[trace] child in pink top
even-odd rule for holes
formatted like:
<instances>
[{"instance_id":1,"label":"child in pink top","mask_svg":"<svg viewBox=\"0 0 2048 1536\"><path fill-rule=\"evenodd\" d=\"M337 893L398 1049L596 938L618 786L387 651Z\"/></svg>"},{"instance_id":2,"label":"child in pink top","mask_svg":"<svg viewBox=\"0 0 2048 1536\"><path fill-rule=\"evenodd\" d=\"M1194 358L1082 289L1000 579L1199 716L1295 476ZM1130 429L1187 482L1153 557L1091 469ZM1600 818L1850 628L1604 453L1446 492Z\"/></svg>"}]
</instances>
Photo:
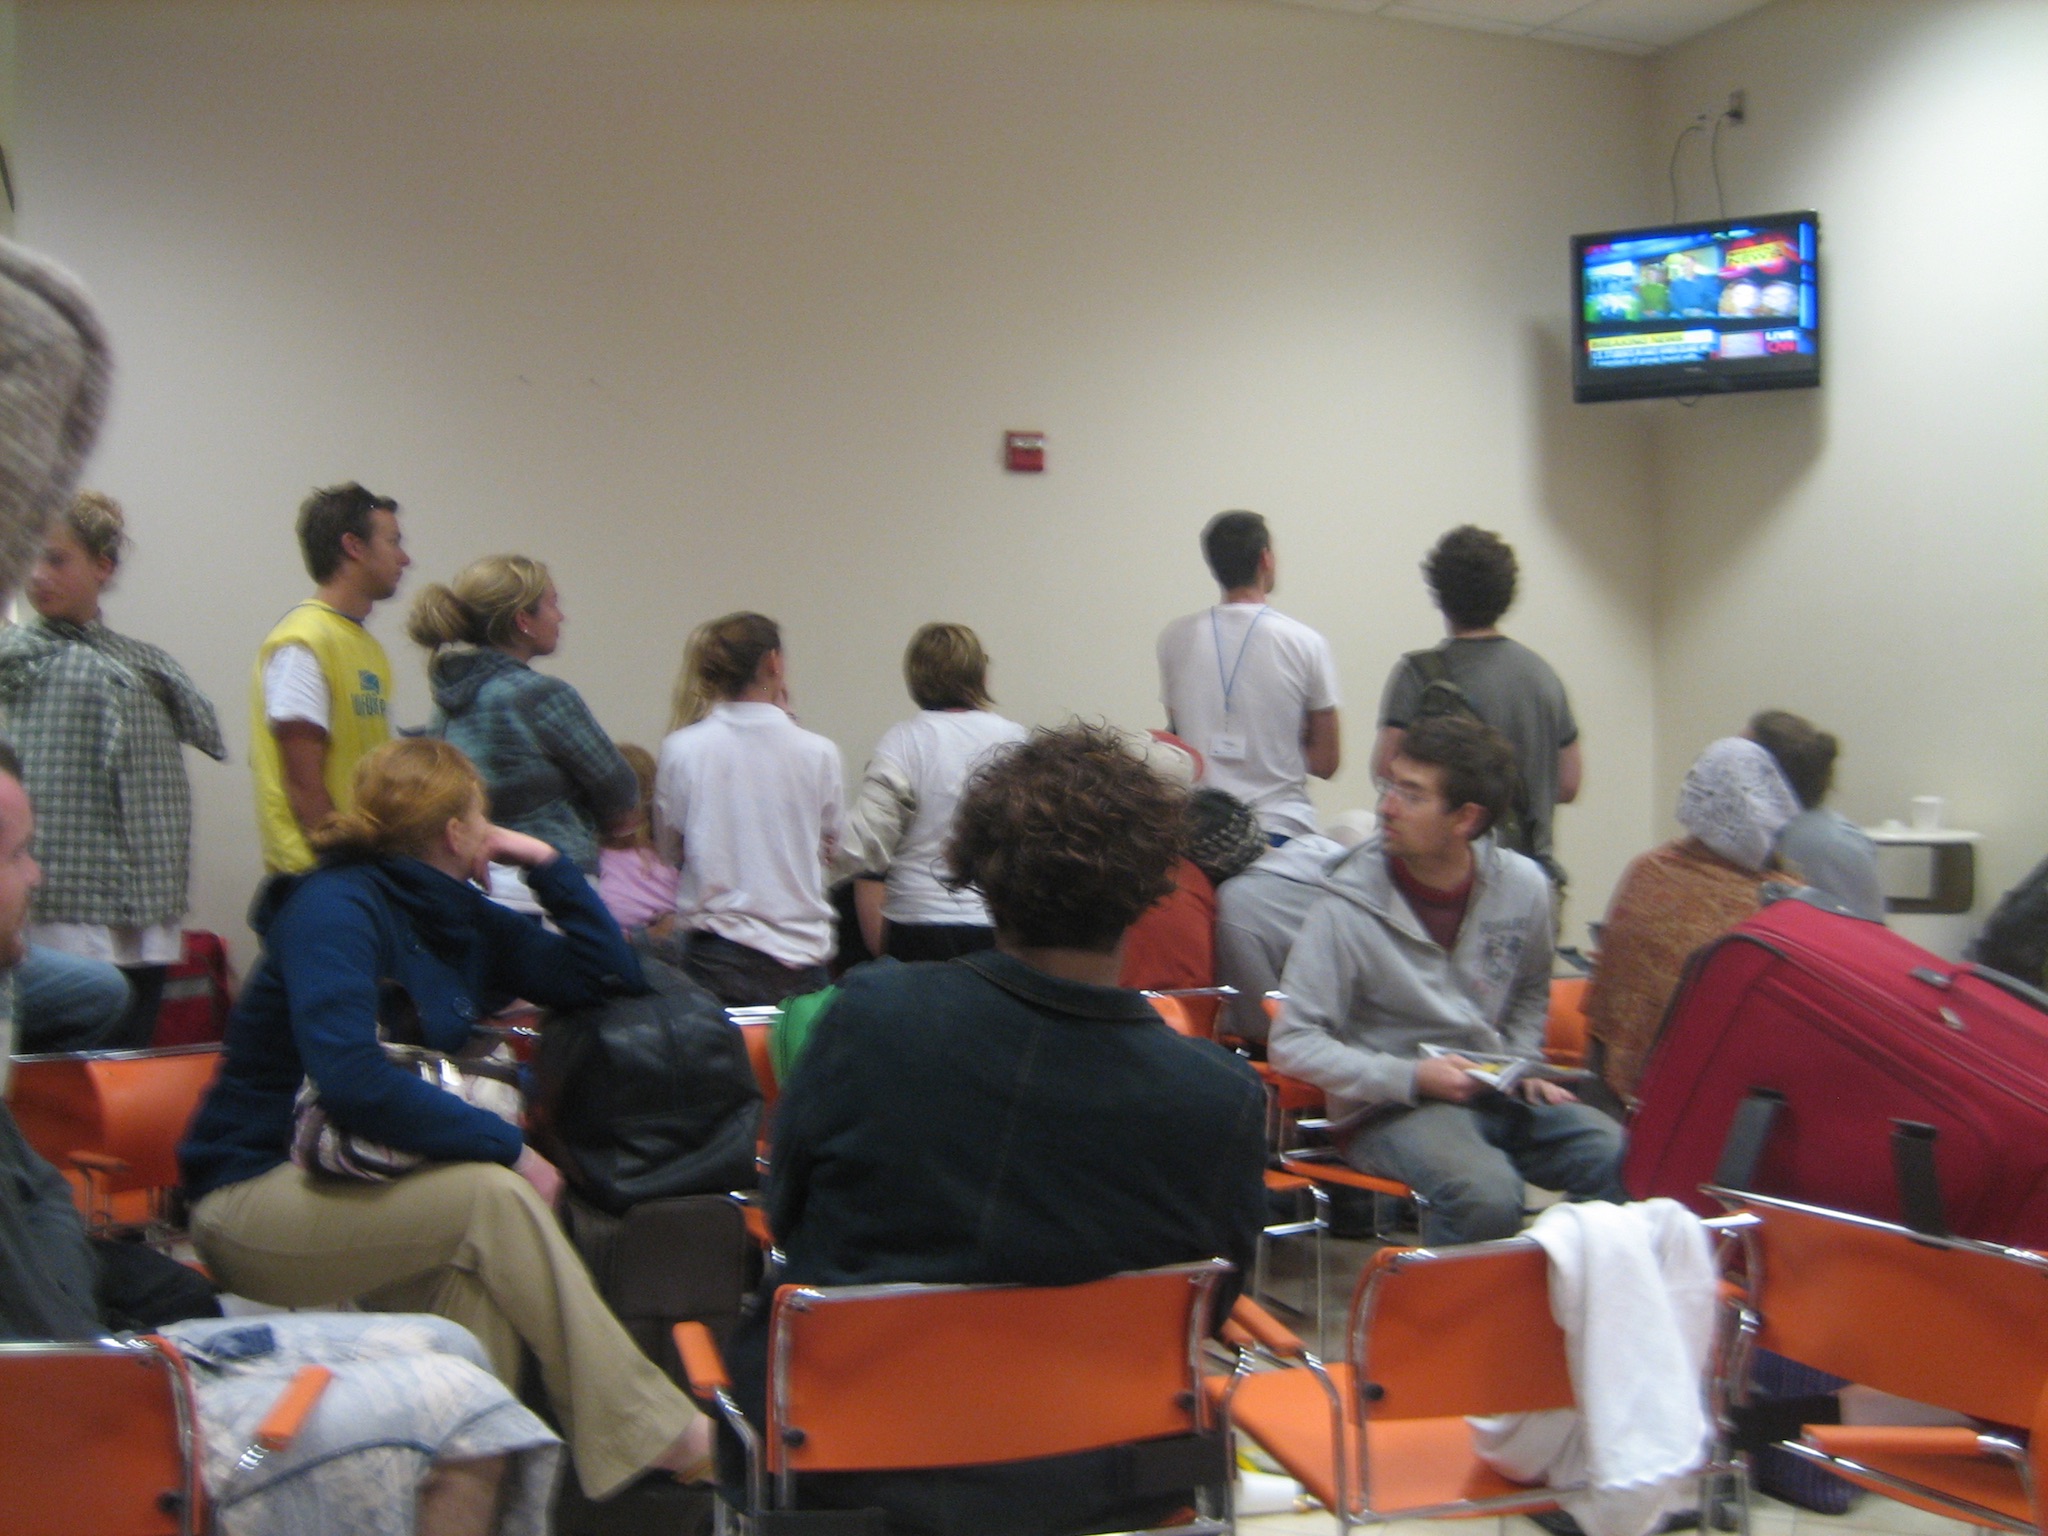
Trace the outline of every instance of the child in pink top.
<instances>
[{"instance_id":1,"label":"child in pink top","mask_svg":"<svg viewBox=\"0 0 2048 1536\"><path fill-rule=\"evenodd\" d=\"M639 784L638 818L629 834L608 842L601 850L597 892L621 928L631 936L644 929L650 938L661 939L673 924L679 870L659 860L652 846L651 803L656 764L646 748L623 742L618 749L633 768Z\"/></svg>"}]
</instances>

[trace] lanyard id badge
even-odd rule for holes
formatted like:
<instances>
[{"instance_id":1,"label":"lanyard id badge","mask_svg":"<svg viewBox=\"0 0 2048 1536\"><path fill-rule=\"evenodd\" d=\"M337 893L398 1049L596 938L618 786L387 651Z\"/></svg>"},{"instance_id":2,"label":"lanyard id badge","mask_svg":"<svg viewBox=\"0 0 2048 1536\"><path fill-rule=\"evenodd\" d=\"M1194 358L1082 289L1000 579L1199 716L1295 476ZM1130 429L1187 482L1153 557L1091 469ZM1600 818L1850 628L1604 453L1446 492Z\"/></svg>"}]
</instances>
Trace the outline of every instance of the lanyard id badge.
<instances>
[{"instance_id":1,"label":"lanyard id badge","mask_svg":"<svg viewBox=\"0 0 2048 1536\"><path fill-rule=\"evenodd\" d=\"M1226 673L1217 610L1211 609L1212 635L1216 647L1218 671L1225 717L1222 729L1212 736L1207 748L1209 757L1218 761L1231 762L1241 761L1246 757L1247 745L1245 734L1233 719L1233 701L1236 682L1254 633L1268 610L1262 604L1247 627L1235 659Z\"/></svg>"}]
</instances>

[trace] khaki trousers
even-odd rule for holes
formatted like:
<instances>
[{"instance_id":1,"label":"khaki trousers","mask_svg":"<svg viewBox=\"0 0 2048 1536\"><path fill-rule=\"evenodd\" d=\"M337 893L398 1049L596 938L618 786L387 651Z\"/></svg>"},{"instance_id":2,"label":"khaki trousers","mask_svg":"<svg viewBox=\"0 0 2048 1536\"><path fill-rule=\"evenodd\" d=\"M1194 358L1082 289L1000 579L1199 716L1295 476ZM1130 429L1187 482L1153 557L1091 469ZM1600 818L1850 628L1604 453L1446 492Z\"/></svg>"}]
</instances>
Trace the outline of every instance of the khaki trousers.
<instances>
[{"instance_id":1,"label":"khaki trousers","mask_svg":"<svg viewBox=\"0 0 2048 1536\"><path fill-rule=\"evenodd\" d=\"M469 1162L428 1166L385 1185L312 1177L291 1164L207 1194L193 1210L192 1235L201 1256L225 1289L267 1305L307 1309L353 1300L375 1311L428 1311L460 1323L478 1335L500 1379L516 1392L523 1347L534 1354L586 1495L600 1500L649 1467L699 1414L689 1400L637 1347L609 1311L553 1213L524 1179L498 1163Z\"/></svg>"}]
</instances>

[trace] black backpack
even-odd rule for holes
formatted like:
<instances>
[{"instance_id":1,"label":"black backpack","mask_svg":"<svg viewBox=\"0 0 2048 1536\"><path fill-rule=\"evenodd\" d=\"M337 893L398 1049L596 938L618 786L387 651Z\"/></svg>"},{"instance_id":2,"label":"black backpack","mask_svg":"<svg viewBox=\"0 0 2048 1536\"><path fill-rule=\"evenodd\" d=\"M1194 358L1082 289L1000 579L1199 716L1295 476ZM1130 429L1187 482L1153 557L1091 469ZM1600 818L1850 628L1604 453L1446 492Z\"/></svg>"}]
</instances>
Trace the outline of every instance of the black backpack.
<instances>
[{"instance_id":1,"label":"black backpack","mask_svg":"<svg viewBox=\"0 0 2048 1536\"><path fill-rule=\"evenodd\" d=\"M1446 653L1439 647L1406 653L1404 659L1412 668L1423 685L1412 714L1415 720L1446 716L1466 718L1489 725L1462 687L1451 678ZM1537 823L1517 764L1508 807L1491 829L1499 845L1534 858Z\"/></svg>"},{"instance_id":2,"label":"black backpack","mask_svg":"<svg viewBox=\"0 0 2048 1536\"><path fill-rule=\"evenodd\" d=\"M665 964L642 957L642 970L652 990L641 996L612 996L600 1004L550 1016L536 1058L532 1113L535 1145L558 1166L571 1190L600 1211L615 1216L646 1200L751 1189L757 1181L754 1156L763 1103L741 1035L711 992Z\"/></svg>"},{"instance_id":3,"label":"black backpack","mask_svg":"<svg viewBox=\"0 0 2048 1536\"><path fill-rule=\"evenodd\" d=\"M1969 959L2037 987L2048 987L2048 860L2044 860L2002 897L1969 950Z\"/></svg>"}]
</instances>

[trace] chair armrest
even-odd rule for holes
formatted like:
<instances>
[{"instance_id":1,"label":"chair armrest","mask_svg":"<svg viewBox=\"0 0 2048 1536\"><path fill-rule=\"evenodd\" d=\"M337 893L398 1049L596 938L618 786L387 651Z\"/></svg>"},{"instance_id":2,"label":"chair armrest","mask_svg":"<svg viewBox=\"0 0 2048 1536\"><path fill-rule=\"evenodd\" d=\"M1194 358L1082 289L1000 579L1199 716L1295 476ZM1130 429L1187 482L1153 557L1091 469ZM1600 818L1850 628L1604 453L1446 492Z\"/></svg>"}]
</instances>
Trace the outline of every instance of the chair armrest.
<instances>
[{"instance_id":1,"label":"chair armrest","mask_svg":"<svg viewBox=\"0 0 2048 1536\"><path fill-rule=\"evenodd\" d=\"M774 1239L765 1210L756 1203L748 1203L742 1211L745 1230L758 1247L764 1250L774 1247Z\"/></svg>"},{"instance_id":2,"label":"chair armrest","mask_svg":"<svg viewBox=\"0 0 2048 1536\"><path fill-rule=\"evenodd\" d=\"M1306 1353L1304 1342L1252 1299L1240 1295L1235 1302L1223 1335L1230 1342L1230 1330L1234 1327L1271 1354L1283 1358L1299 1358Z\"/></svg>"},{"instance_id":3,"label":"chair armrest","mask_svg":"<svg viewBox=\"0 0 2048 1536\"><path fill-rule=\"evenodd\" d=\"M75 1150L67 1154L68 1160L74 1167L111 1176L127 1172L130 1166L126 1161L113 1155L83 1150Z\"/></svg>"},{"instance_id":4,"label":"chair armrest","mask_svg":"<svg viewBox=\"0 0 2048 1536\"><path fill-rule=\"evenodd\" d=\"M730 1377L715 1339L703 1322L685 1321L676 1324L673 1330L674 1341L693 1395L708 1401L731 1389Z\"/></svg>"},{"instance_id":5,"label":"chair armrest","mask_svg":"<svg viewBox=\"0 0 2048 1536\"><path fill-rule=\"evenodd\" d=\"M1976 1459L1987 1454L1980 1431L1968 1426L1870 1426L1812 1425L1803 1427L1801 1438L1809 1445L1829 1455L1857 1461L1870 1456L1909 1455Z\"/></svg>"},{"instance_id":6,"label":"chair armrest","mask_svg":"<svg viewBox=\"0 0 2048 1536\"><path fill-rule=\"evenodd\" d=\"M298 1435L308 1417L333 1378L333 1372L324 1366L307 1364L297 1372L256 1428L253 1442L265 1450L273 1452L285 1450Z\"/></svg>"}]
</instances>

